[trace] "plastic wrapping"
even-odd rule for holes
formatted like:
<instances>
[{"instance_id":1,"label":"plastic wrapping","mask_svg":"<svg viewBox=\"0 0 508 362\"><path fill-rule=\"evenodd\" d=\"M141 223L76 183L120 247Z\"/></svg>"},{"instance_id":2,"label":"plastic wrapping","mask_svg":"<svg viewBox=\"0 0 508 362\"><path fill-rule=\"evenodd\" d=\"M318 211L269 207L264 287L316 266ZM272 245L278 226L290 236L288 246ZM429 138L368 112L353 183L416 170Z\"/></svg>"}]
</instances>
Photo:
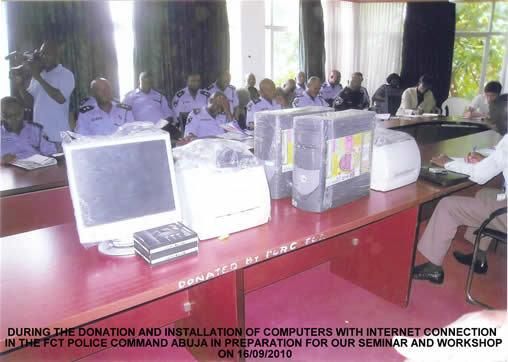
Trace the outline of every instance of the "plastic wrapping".
<instances>
[{"instance_id":1,"label":"plastic wrapping","mask_svg":"<svg viewBox=\"0 0 508 362\"><path fill-rule=\"evenodd\" d=\"M375 112L352 110L345 111L298 117L294 118L294 127L295 137L292 200L295 207L308 211L319 212L342 205L365 196L369 194L373 135L375 124Z\"/></svg>"},{"instance_id":2,"label":"plastic wrapping","mask_svg":"<svg viewBox=\"0 0 508 362\"><path fill-rule=\"evenodd\" d=\"M371 189L379 191L388 191L415 182L418 178L420 172L421 162L419 149L413 137L403 132L377 127L374 133L374 142L372 159L371 180Z\"/></svg>"},{"instance_id":3,"label":"plastic wrapping","mask_svg":"<svg viewBox=\"0 0 508 362\"><path fill-rule=\"evenodd\" d=\"M278 199L290 196L292 191L293 149L293 141L294 137L293 128L293 121L294 117L299 116L333 111L333 108L323 107L303 107L278 110L256 112L254 116L255 121L254 140L254 151L256 156L263 161L270 191L270 195L272 199Z\"/></svg>"},{"instance_id":4,"label":"plastic wrapping","mask_svg":"<svg viewBox=\"0 0 508 362\"><path fill-rule=\"evenodd\" d=\"M204 240L253 227L268 222L270 215L270 199L268 186L262 162L251 153L246 145L240 142L222 139L205 138L195 140L188 144L174 149L175 165L179 194L182 201L182 221L199 235L200 240Z\"/></svg>"},{"instance_id":5,"label":"plastic wrapping","mask_svg":"<svg viewBox=\"0 0 508 362\"><path fill-rule=\"evenodd\" d=\"M261 161L254 156L249 150L249 147L243 143L236 141L223 139L206 138L202 139L197 139L183 146L175 148L173 152L176 168L186 169L199 168L213 169L232 168L237 168L242 169L252 167L256 167L262 165Z\"/></svg>"}]
</instances>

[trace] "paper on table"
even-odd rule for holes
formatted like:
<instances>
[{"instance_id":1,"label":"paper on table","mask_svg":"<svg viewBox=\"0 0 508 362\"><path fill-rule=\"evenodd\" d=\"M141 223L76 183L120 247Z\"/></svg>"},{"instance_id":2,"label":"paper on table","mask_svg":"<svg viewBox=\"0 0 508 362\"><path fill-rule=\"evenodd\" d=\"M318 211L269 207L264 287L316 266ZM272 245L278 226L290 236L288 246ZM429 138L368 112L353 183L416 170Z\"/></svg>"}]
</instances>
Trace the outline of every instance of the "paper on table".
<instances>
[{"instance_id":1,"label":"paper on table","mask_svg":"<svg viewBox=\"0 0 508 362\"><path fill-rule=\"evenodd\" d=\"M22 168L29 170L37 169L38 168L56 165L57 163L56 159L49 157L44 156L37 154L24 159L18 159L9 163L13 165Z\"/></svg>"},{"instance_id":2,"label":"paper on table","mask_svg":"<svg viewBox=\"0 0 508 362\"><path fill-rule=\"evenodd\" d=\"M427 117L436 117L440 115L436 113L435 113L424 113L420 116Z\"/></svg>"}]
</instances>

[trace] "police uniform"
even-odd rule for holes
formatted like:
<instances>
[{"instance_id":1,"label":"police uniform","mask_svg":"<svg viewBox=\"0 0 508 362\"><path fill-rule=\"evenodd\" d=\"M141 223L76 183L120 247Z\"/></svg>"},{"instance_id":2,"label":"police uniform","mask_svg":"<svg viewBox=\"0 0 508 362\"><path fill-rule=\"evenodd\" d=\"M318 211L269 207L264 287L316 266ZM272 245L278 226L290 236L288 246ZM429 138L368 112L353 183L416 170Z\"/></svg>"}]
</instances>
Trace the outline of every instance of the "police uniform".
<instances>
[{"instance_id":1,"label":"police uniform","mask_svg":"<svg viewBox=\"0 0 508 362\"><path fill-rule=\"evenodd\" d=\"M319 106L328 107L328 103L325 101L321 95L315 96L317 97L312 97L306 92L305 91L302 95L294 97L293 104L292 104L294 108L309 106Z\"/></svg>"},{"instance_id":2,"label":"police uniform","mask_svg":"<svg viewBox=\"0 0 508 362\"><path fill-rule=\"evenodd\" d=\"M7 131L3 125L1 128L1 141L2 145L1 150L1 158L7 154L14 154L17 158L21 159L29 157L35 154L51 155L51 154L56 153L56 148L54 143L50 142L43 136L42 127L36 124L25 121L23 123L23 127L19 134Z\"/></svg>"},{"instance_id":3,"label":"police uniform","mask_svg":"<svg viewBox=\"0 0 508 362\"><path fill-rule=\"evenodd\" d=\"M298 96L303 95L304 92L305 94L306 88L305 84L301 85L297 83L296 86L294 93Z\"/></svg>"},{"instance_id":4,"label":"police uniform","mask_svg":"<svg viewBox=\"0 0 508 362\"><path fill-rule=\"evenodd\" d=\"M166 97L161 93L152 89L147 94L138 88L128 93L127 93L123 100L123 103L132 107L132 113L135 121L143 121L156 123L161 119L166 119L169 117L173 117L173 112L169 106Z\"/></svg>"},{"instance_id":5,"label":"police uniform","mask_svg":"<svg viewBox=\"0 0 508 362\"><path fill-rule=\"evenodd\" d=\"M83 102L79 113L75 130L76 133L89 136L96 135L111 135L121 126L126 123L134 121L132 111L132 107L126 104L120 103L115 100L112 101L112 107L109 113L107 113L100 108L94 98L92 97Z\"/></svg>"},{"instance_id":6,"label":"police uniform","mask_svg":"<svg viewBox=\"0 0 508 362\"><path fill-rule=\"evenodd\" d=\"M210 95L208 91L201 89L198 90L195 99L191 94L187 86L176 93L172 100L172 106L175 118L179 119L180 115L187 115L194 109L198 109L203 107L207 105L208 99Z\"/></svg>"},{"instance_id":7,"label":"police uniform","mask_svg":"<svg viewBox=\"0 0 508 362\"><path fill-rule=\"evenodd\" d=\"M201 107L203 108L193 110L189 115L187 119L187 125L185 129L185 137L191 133L198 137L204 137L215 136L219 134L225 133L225 130L218 125L220 125L228 122L225 114L217 114L215 118L210 115L205 107Z\"/></svg>"},{"instance_id":8,"label":"police uniform","mask_svg":"<svg viewBox=\"0 0 508 362\"><path fill-rule=\"evenodd\" d=\"M247 110L246 125L249 126L249 123L254 123L254 114L259 111L272 110L277 110L282 109L282 106L273 100L270 102L261 96L255 100L251 100L247 105Z\"/></svg>"},{"instance_id":9,"label":"police uniform","mask_svg":"<svg viewBox=\"0 0 508 362\"><path fill-rule=\"evenodd\" d=\"M327 81L322 84L321 89L321 95L330 106L332 105L334 100L339 94L342 90L343 89L341 84L332 85Z\"/></svg>"},{"instance_id":10,"label":"police uniform","mask_svg":"<svg viewBox=\"0 0 508 362\"><path fill-rule=\"evenodd\" d=\"M339 94L335 99L333 105L336 110L359 109L364 109L368 107L370 103L370 99L367 90L363 87L356 91L355 91L349 87L345 87Z\"/></svg>"},{"instance_id":11,"label":"police uniform","mask_svg":"<svg viewBox=\"0 0 508 362\"><path fill-rule=\"evenodd\" d=\"M223 92L225 94L229 101L231 114L235 113L234 112L234 108L239 106L239 101L235 87L229 84ZM207 90L210 94L211 95L217 91L221 91L218 87L216 83L217 82L213 82L207 89Z\"/></svg>"}]
</instances>

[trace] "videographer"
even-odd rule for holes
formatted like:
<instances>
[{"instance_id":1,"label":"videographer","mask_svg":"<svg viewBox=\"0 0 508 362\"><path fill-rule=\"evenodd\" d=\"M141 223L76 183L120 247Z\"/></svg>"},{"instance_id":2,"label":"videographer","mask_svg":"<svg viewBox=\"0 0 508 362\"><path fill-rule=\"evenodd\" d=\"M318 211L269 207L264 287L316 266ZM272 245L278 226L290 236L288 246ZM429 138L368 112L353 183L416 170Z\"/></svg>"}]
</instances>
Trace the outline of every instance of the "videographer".
<instances>
[{"instance_id":1,"label":"videographer","mask_svg":"<svg viewBox=\"0 0 508 362\"><path fill-rule=\"evenodd\" d=\"M34 56L29 59L25 59L24 64L30 71L32 78L30 84L27 89L22 76L18 75L14 76L15 85L19 93L25 104L33 109L33 122L39 124L43 127L43 131L51 142L55 143L59 152L61 149L61 142L60 131L70 130L69 123L69 102L71 94L75 86L74 76L72 72L62 66L59 62L59 47L54 41L46 41L42 45L39 51L34 52Z\"/></svg>"}]
</instances>

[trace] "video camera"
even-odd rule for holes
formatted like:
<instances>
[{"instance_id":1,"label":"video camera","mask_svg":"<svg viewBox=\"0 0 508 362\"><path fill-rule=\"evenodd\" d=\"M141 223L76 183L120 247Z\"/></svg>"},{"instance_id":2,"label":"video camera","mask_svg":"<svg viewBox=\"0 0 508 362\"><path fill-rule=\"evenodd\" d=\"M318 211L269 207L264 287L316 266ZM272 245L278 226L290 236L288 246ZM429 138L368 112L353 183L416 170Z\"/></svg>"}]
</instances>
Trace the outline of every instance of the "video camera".
<instances>
[{"instance_id":1,"label":"video camera","mask_svg":"<svg viewBox=\"0 0 508 362\"><path fill-rule=\"evenodd\" d=\"M25 62L43 62L40 53L36 50L34 51L27 51L22 53L18 51L12 52L5 57L5 60L8 60L14 63L18 63L18 65L10 68L9 73L9 78L12 79L16 76L20 76L24 78L28 78L31 77L31 73Z\"/></svg>"}]
</instances>

